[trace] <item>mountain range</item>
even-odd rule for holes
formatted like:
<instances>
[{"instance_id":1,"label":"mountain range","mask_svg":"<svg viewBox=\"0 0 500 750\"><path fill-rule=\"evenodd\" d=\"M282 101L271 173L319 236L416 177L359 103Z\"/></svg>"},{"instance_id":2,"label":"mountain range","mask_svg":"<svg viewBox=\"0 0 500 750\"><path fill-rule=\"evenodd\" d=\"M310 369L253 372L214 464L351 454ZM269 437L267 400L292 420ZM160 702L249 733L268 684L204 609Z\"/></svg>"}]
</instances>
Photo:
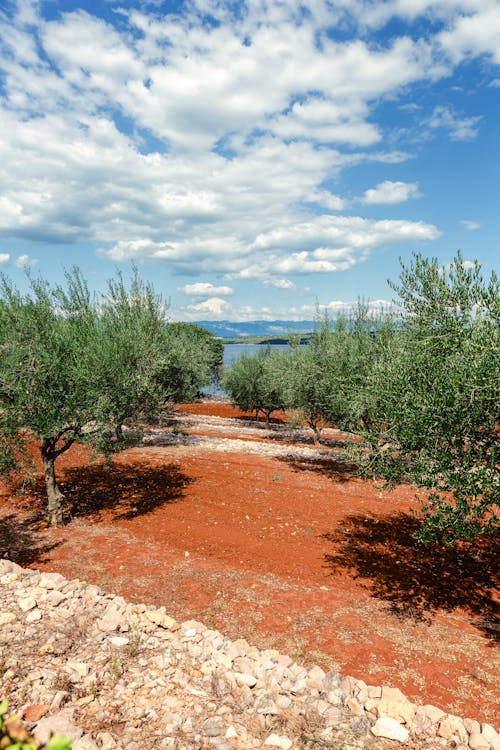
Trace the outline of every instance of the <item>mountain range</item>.
<instances>
[{"instance_id":1,"label":"mountain range","mask_svg":"<svg viewBox=\"0 0 500 750\"><path fill-rule=\"evenodd\" d=\"M198 321L197 324L220 338L236 338L250 336L267 336L271 337L282 336L286 336L292 333L306 333L311 332L314 328L314 321L260 320L254 321L237 322L227 321Z\"/></svg>"}]
</instances>

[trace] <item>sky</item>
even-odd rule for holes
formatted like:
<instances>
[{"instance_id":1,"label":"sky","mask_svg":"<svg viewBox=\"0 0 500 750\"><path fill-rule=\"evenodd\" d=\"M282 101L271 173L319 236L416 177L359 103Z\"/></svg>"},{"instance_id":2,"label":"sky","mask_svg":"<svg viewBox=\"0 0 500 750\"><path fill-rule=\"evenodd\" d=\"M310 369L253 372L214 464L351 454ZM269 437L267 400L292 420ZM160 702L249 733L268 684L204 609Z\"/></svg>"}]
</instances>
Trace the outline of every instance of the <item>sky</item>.
<instances>
[{"instance_id":1,"label":"sky","mask_svg":"<svg viewBox=\"0 0 500 750\"><path fill-rule=\"evenodd\" d=\"M460 248L465 261L479 260L487 277L500 266L500 0L237 0L134 0L0 0L0 270L25 289L27 270L59 283L65 267L80 266L92 289L101 290L118 269L127 275L134 263L169 303L172 320L300 320L313 318L317 306L344 311L361 296L375 307L392 300L387 278L398 280L401 259L407 265L414 250L448 265Z\"/></svg>"}]
</instances>

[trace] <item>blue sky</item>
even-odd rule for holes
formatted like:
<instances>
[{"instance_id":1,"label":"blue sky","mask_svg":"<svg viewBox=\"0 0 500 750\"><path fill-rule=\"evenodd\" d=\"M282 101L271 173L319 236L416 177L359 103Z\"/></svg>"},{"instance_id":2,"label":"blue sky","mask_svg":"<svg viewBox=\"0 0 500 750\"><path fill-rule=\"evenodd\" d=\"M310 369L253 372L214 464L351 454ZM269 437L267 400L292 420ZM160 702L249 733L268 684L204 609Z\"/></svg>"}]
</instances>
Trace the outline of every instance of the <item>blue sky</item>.
<instances>
[{"instance_id":1,"label":"blue sky","mask_svg":"<svg viewBox=\"0 0 500 750\"><path fill-rule=\"evenodd\" d=\"M0 0L0 269L22 286L26 265L57 282L64 266L79 265L95 290L118 268L126 271L133 262L169 301L172 319L311 319L317 302L335 312L363 297L377 305L392 298L385 279L399 276L399 256L408 261L414 249L448 264L459 248L466 260L480 260L487 275L498 267L500 222L500 3L496 0L286 0L132 2L128 0Z\"/></svg>"}]
</instances>

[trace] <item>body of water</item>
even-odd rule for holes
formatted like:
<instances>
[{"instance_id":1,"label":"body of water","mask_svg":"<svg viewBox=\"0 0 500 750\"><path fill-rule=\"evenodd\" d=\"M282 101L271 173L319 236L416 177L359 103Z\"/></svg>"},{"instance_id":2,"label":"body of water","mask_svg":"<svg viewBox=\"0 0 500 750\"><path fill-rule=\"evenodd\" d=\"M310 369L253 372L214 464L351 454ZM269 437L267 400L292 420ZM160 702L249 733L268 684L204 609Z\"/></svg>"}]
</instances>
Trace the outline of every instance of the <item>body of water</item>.
<instances>
[{"instance_id":1,"label":"body of water","mask_svg":"<svg viewBox=\"0 0 500 750\"><path fill-rule=\"evenodd\" d=\"M243 344L228 344L224 345L223 364L224 368L230 367L242 354L254 355L268 345L262 344ZM203 393L210 395L224 396L227 395L217 383L212 384L202 389ZM273 344L271 346L273 351L280 351L288 348L288 344Z\"/></svg>"}]
</instances>

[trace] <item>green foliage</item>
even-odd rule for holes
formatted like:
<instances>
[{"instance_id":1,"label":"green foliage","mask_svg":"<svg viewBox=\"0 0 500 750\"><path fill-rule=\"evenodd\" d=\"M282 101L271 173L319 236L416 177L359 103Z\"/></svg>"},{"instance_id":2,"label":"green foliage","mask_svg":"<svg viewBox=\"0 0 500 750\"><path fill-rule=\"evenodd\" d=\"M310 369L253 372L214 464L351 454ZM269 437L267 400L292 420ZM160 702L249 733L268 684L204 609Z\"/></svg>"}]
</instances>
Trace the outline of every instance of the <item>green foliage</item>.
<instances>
[{"instance_id":1,"label":"green foliage","mask_svg":"<svg viewBox=\"0 0 500 750\"><path fill-rule=\"evenodd\" d=\"M244 353L235 361L230 369L224 374L222 383L224 389L230 396L234 404L245 411L263 412L267 423L272 412L283 408L284 404L283 385L285 377L285 355L279 351L273 351L270 346L259 350L254 356Z\"/></svg>"},{"instance_id":2,"label":"green foliage","mask_svg":"<svg viewBox=\"0 0 500 750\"><path fill-rule=\"evenodd\" d=\"M399 284L390 284L398 295L402 311L400 332L387 345L368 379L368 390L372 394L371 415L371 445L387 441L392 448L383 452L375 450L370 457L372 471L390 479L398 479L405 475L430 491L423 509L425 523L419 535L420 540L450 543L457 539L471 539L496 527L500 489L498 446L500 419L500 339L500 298L498 281L494 273L488 283L484 281L478 264L465 264L459 253L449 268L440 268L437 262L416 254L408 268L403 265Z\"/></svg>"},{"instance_id":3,"label":"green foliage","mask_svg":"<svg viewBox=\"0 0 500 750\"><path fill-rule=\"evenodd\" d=\"M223 342L203 328L192 323L176 322L166 326L164 331L165 347L167 358L166 376L164 384L166 398L174 402L188 402L197 397L201 388L218 379L222 363L224 348Z\"/></svg>"},{"instance_id":4,"label":"green foliage","mask_svg":"<svg viewBox=\"0 0 500 750\"><path fill-rule=\"evenodd\" d=\"M15 714L7 715L8 705L8 701L4 700L0 702L0 749L5 750L69 750L73 741L61 735L55 735L51 736L46 744L40 745L30 736L19 717Z\"/></svg>"},{"instance_id":5,"label":"green foliage","mask_svg":"<svg viewBox=\"0 0 500 750\"><path fill-rule=\"evenodd\" d=\"M354 314L348 317L343 316L333 323L326 314L317 318L317 325L305 348L295 346L288 366L289 374L286 389L286 401L289 408L299 410L315 434L315 439L319 439L322 424L328 422L342 429L357 429L360 421L369 422L370 397L366 390L367 377L377 358L382 344L394 332L390 318L375 317L370 314L367 305L360 302Z\"/></svg>"},{"instance_id":6,"label":"green foliage","mask_svg":"<svg viewBox=\"0 0 500 750\"><path fill-rule=\"evenodd\" d=\"M121 427L125 419L134 418L144 411L152 412L163 402L169 362L165 346L164 323L165 307L150 285L143 283L135 271L130 286L126 285L121 275L108 283L107 295L101 300L92 297L78 268L66 273L66 285L52 287L42 279L29 277L30 291L22 296L5 276L0 277L0 453L4 470L12 468L20 457L20 442L26 429L39 440L47 487L49 519L56 525L63 521L62 497L55 479L54 462L77 439L92 442L100 451L121 446Z\"/></svg>"}]
</instances>

